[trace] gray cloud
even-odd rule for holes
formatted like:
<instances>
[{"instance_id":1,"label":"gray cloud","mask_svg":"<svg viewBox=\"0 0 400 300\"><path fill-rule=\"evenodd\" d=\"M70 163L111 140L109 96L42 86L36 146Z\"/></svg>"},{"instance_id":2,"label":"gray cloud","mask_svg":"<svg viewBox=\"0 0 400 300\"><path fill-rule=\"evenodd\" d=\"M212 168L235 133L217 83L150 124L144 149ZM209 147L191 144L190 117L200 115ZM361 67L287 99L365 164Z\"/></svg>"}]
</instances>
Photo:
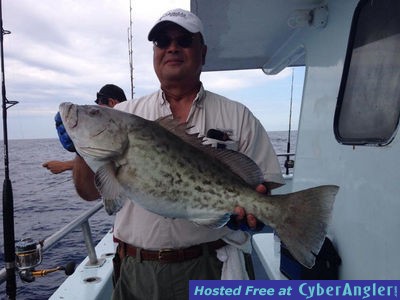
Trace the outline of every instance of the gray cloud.
<instances>
[{"instance_id":1,"label":"gray cloud","mask_svg":"<svg viewBox=\"0 0 400 300\"><path fill-rule=\"evenodd\" d=\"M53 118L61 102L68 101L85 104L93 104L96 92L106 83L113 83L122 87L127 95L130 95L130 76L129 72L127 30L129 23L129 0L11 0L3 2L3 27L13 33L4 37L5 72L6 76L7 98L21 102L9 110L9 138L41 138L56 137ZM147 34L157 18L165 11L176 7L189 8L189 0L137 0L133 2L133 22L135 97L147 94L158 88L159 84L154 72L152 62L152 45L147 40ZM255 96L249 89L259 91L266 83L277 79L262 75L260 71L247 71L245 72L225 72L217 74L203 74L202 79L207 89L223 94L230 98L252 104L248 99L264 98L262 92ZM279 76L285 79L290 74L284 73Z\"/></svg>"}]
</instances>

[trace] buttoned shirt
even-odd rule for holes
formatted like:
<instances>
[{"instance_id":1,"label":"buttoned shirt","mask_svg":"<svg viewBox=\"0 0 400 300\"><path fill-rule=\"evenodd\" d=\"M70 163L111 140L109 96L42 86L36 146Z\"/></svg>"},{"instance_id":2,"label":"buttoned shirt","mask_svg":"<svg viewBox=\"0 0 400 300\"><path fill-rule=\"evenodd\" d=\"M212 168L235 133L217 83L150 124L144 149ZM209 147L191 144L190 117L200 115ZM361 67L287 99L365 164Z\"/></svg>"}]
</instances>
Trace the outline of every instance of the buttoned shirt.
<instances>
[{"instance_id":1,"label":"buttoned shirt","mask_svg":"<svg viewBox=\"0 0 400 300\"><path fill-rule=\"evenodd\" d=\"M205 137L210 129L215 129L229 136L229 148L242 152L253 160L263 172L265 181L284 184L279 163L272 145L265 130L261 124L244 105L201 88L192 104L187 120L191 133L197 133ZM127 201L122 209L117 213L114 226L114 235L119 239L134 246L152 250L167 248L180 248L216 240L225 236L232 232L226 226L215 230L205 226L200 226L184 219L173 219L160 216L146 210L138 205L134 205L132 201ZM116 105L114 108L143 117L149 120L155 120L172 114L169 104L161 90L136 100L125 101ZM247 238L243 234L243 239Z\"/></svg>"}]
</instances>

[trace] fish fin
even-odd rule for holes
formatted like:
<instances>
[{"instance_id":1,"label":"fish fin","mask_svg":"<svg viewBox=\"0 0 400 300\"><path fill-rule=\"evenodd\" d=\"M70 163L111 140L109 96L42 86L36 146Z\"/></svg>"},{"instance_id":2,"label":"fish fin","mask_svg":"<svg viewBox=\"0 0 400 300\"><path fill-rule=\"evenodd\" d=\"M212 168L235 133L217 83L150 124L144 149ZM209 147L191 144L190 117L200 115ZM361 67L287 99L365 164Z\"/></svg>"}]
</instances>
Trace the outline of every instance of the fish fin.
<instances>
[{"instance_id":1,"label":"fish fin","mask_svg":"<svg viewBox=\"0 0 400 300\"><path fill-rule=\"evenodd\" d=\"M321 248L327 233L327 227L329 223L334 202L339 187L334 185L325 185L308 189L285 195L273 195L281 209L282 214L279 221L274 226L278 235L289 251L301 264L308 268L312 268L315 263L316 256L319 252Z\"/></svg>"},{"instance_id":2,"label":"fish fin","mask_svg":"<svg viewBox=\"0 0 400 300\"><path fill-rule=\"evenodd\" d=\"M101 195L102 196L105 209L109 215L114 214L120 210L125 203L126 199L122 197L122 192L123 190L118 181L115 175L116 171L115 165L112 163L108 163L99 168L95 174L95 184Z\"/></svg>"},{"instance_id":3,"label":"fish fin","mask_svg":"<svg viewBox=\"0 0 400 300\"><path fill-rule=\"evenodd\" d=\"M103 198L103 204L106 211L108 215L113 215L117 213L123 206L125 202L125 199L120 198L116 199L109 199Z\"/></svg>"},{"instance_id":4,"label":"fish fin","mask_svg":"<svg viewBox=\"0 0 400 300\"><path fill-rule=\"evenodd\" d=\"M250 158L244 154L237 151L232 150L228 149L217 149L213 147L209 147L205 151L219 160L225 165L233 172L244 180L248 185L255 187L264 181L264 177L262 171L254 161Z\"/></svg>"},{"instance_id":5,"label":"fish fin","mask_svg":"<svg viewBox=\"0 0 400 300\"><path fill-rule=\"evenodd\" d=\"M254 161L243 153L229 149L221 149L213 147L211 145L203 143L203 137L199 137L199 133L191 134L187 132L190 128L186 123L181 123L169 116L155 120L158 124L188 144L189 144L223 163L228 168L251 186L256 186L264 181L264 177L262 171Z\"/></svg>"},{"instance_id":6,"label":"fish fin","mask_svg":"<svg viewBox=\"0 0 400 300\"><path fill-rule=\"evenodd\" d=\"M212 229L217 229L222 227L226 225L226 223L230 220L231 214L232 213L226 213L222 215L218 215L213 218L201 219L191 219L191 221L198 225L205 226Z\"/></svg>"}]
</instances>

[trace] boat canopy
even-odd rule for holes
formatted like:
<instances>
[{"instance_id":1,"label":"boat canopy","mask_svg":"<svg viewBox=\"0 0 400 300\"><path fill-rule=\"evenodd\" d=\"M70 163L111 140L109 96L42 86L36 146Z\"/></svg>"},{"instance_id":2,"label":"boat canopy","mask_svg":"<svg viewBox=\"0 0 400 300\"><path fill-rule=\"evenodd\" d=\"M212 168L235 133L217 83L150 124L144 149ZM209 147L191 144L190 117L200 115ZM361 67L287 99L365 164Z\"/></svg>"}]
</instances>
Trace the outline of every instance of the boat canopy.
<instances>
[{"instance_id":1,"label":"boat canopy","mask_svg":"<svg viewBox=\"0 0 400 300\"><path fill-rule=\"evenodd\" d=\"M201 18L204 24L204 33L208 51L204 71L254 69L262 68L268 74L275 74L288 66L301 66L305 64L305 50L302 44L302 37L308 30L315 30L326 25L328 18L328 8L319 0L252 0L249 6L249 1L235 0L191 0L191 10Z\"/></svg>"}]
</instances>

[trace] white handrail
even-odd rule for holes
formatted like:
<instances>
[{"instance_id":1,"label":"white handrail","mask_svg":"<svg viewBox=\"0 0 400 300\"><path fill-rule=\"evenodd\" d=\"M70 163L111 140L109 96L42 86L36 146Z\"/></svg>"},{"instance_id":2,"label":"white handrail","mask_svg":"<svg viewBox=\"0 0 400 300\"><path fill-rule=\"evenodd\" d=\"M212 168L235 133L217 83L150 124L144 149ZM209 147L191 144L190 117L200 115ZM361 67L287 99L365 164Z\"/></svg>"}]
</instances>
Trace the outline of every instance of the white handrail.
<instances>
[{"instance_id":1,"label":"white handrail","mask_svg":"<svg viewBox=\"0 0 400 300\"><path fill-rule=\"evenodd\" d=\"M97 259L95 251L93 244L92 237L88 220L91 217L101 209L103 208L103 202L101 201L92 208L86 211L82 214L47 238L40 242L42 245L42 253L56 245L61 239L74 230L79 226L82 226L82 229L86 246L87 247L89 259L91 263L96 263ZM0 285L6 281L6 269L4 268L0 270Z\"/></svg>"}]
</instances>

